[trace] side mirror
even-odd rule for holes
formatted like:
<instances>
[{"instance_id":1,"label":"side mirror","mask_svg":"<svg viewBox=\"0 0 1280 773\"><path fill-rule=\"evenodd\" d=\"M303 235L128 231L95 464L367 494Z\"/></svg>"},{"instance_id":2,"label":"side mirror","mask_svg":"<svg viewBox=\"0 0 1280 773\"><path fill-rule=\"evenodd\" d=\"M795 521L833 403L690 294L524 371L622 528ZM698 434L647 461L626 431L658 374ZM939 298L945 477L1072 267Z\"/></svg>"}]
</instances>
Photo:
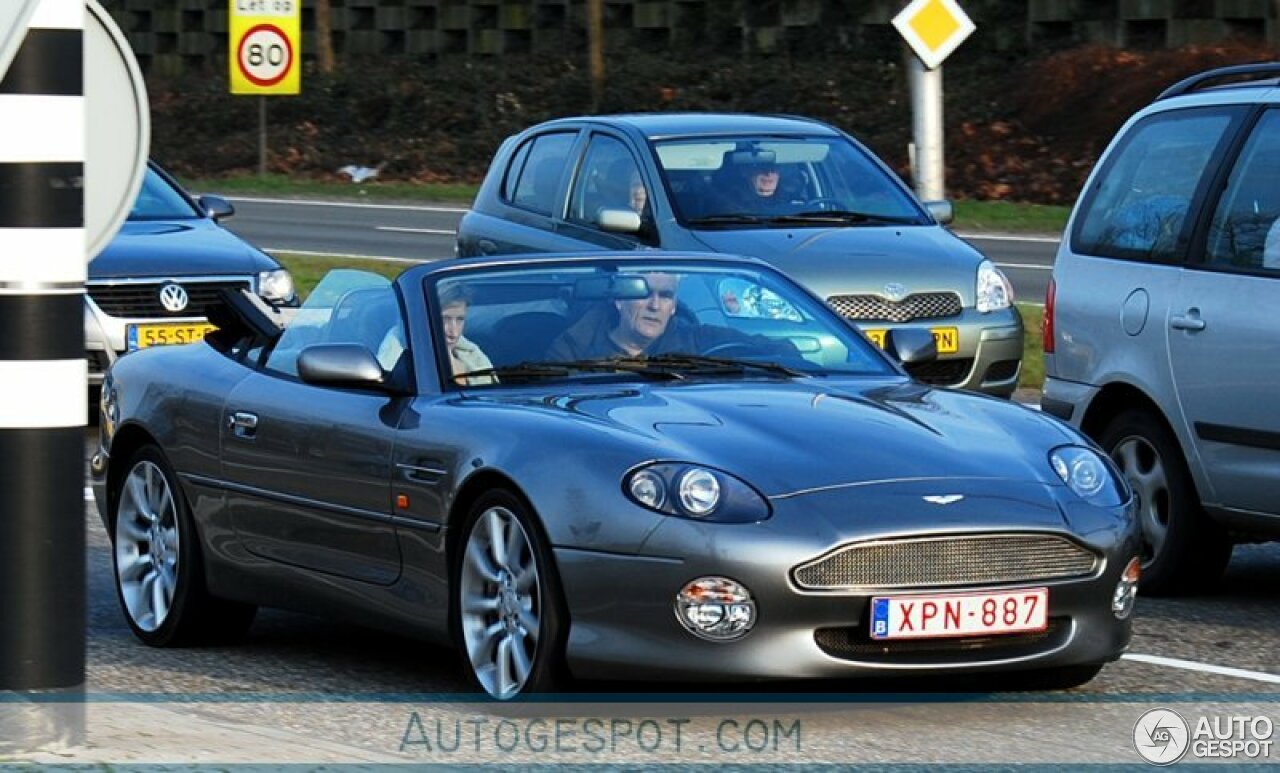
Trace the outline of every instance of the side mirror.
<instances>
[{"instance_id":1,"label":"side mirror","mask_svg":"<svg viewBox=\"0 0 1280 773\"><path fill-rule=\"evenodd\" d=\"M300 354L297 361L298 374L303 381L310 384L329 386L373 388L386 390L386 375L374 355L364 345L345 343L341 344L318 344L307 347Z\"/></svg>"},{"instance_id":2,"label":"side mirror","mask_svg":"<svg viewBox=\"0 0 1280 773\"><path fill-rule=\"evenodd\" d=\"M197 202L211 218L217 221L234 215L235 210L232 204L222 197L210 194L198 196Z\"/></svg>"},{"instance_id":3,"label":"side mirror","mask_svg":"<svg viewBox=\"0 0 1280 773\"><path fill-rule=\"evenodd\" d=\"M897 328L886 331L885 350L893 357L904 365L913 365L931 362L937 359L938 352L934 337L930 331L921 329L909 328Z\"/></svg>"},{"instance_id":4,"label":"side mirror","mask_svg":"<svg viewBox=\"0 0 1280 773\"><path fill-rule=\"evenodd\" d=\"M954 206L952 202L948 200L936 200L923 202L926 209L929 213L939 224L946 225L954 222Z\"/></svg>"},{"instance_id":5,"label":"side mirror","mask_svg":"<svg viewBox=\"0 0 1280 773\"><path fill-rule=\"evenodd\" d=\"M615 233L638 234L641 229L642 221L639 213L626 209L603 209L598 212L596 223L602 230Z\"/></svg>"}]
</instances>

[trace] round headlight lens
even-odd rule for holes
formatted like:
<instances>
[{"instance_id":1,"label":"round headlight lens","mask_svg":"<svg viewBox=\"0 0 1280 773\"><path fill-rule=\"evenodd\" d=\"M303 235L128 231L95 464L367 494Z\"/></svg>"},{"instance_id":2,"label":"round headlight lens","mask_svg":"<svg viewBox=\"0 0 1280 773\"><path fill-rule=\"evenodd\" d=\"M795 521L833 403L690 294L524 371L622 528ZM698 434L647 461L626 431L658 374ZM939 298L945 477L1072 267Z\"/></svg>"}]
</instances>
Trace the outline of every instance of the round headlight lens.
<instances>
[{"instance_id":1,"label":"round headlight lens","mask_svg":"<svg viewBox=\"0 0 1280 773\"><path fill-rule=\"evenodd\" d=\"M1083 497L1088 498L1097 494L1102 488L1106 474L1099 459L1088 457L1082 457L1071 465L1069 485Z\"/></svg>"},{"instance_id":2,"label":"round headlight lens","mask_svg":"<svg viewBox=\"0 0 1280 773\"><path fill-rule=\"evenodd\" d=\"M638 502L654 509L661 509L666 502L665 483L657 473L651 470L641 470L631 477L629 484L631 494Z\"/></svg>"},{"instance_id":3,"label":"round headlight lens","mask_svg":"<svg viewBox=\"0 0 1280 773\"><path fill-rule=\"evenodd\" d=\"M1108 507L1122 504L1128 497L1125 485L1103 457L1091 449L1081 446L1064 446L1054 449L1050 454L1050 463L1056 475L1078 496L1095 504Z\"/></svg>"},{"instance_id":4,"label":"round headlight lens","mask_svg":"<svg viewBox=\"0 0 1280 773\"><path fill-rule=\"evenodd\" d=\"M756 605L749 591L741 584L725 577L702 577L686 584L678 593L675 602L675 614L685 628L699 637L714 641L731 641L745 635L753 627L756 620Z\"/></svg>"},{"instance_id":5,"label":"round headlight lens","mask_svg":"<svg viewBox=\"0 0 1280 773\"><path fill-rule=\"evenodd\" d=\"M690 514L696 516L704 516L713 512L720 502L720 484L714 474L705 469L695 468L687 471L681 476L678 488L678 494L681 506Z\"/></svg>"}]
</instances>

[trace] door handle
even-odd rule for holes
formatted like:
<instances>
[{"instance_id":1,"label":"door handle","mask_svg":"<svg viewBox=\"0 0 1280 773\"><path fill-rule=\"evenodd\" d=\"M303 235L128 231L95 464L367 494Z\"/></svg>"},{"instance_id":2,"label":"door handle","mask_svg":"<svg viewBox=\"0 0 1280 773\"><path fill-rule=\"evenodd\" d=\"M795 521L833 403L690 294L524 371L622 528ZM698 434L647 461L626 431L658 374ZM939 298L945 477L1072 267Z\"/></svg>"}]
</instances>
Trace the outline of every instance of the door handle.
<instances>
[{"instance_id":1,"label":"door handle","mask_svg":"<svg viewBox=\"0 0 1280 773\"><path fill-rule=\"evenodd\" d=\"M228 424L229 428L236 437L251 439L255 437L258 423L258 417L253 413L237 411L228 416Z\"/></svg>"},{"instance_id":2,"label":"door handle","mask_svg":"<svg viewBox=\"0 0 1280 773\"><path fill-rule=\"evenodd\" d=\"M1176 330L1199 331L1206 329L1206 322L1200 318L1198 309L1192 308L1187 311L1185 315L1175 315L1170 317L1169 323L1171 328Z\"/></svg>"}]
</instances>

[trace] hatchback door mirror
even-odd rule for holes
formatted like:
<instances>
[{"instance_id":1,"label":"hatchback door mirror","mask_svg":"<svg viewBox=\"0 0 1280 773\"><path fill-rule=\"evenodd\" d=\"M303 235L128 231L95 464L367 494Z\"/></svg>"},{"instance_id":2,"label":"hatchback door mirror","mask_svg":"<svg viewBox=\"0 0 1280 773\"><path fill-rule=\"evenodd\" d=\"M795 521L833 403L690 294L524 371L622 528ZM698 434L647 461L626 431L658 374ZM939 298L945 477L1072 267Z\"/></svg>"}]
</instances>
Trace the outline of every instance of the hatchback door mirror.
<instances>
[{"instance_id":1,"label":"hatchback door mirror","mask_svg":"<svg viewBox=\"0 0 1280 773\"><path fill-rule=\"evenodd\" d=\"M948 200L924 201L925 207L932 217L940 224L945 225L954 222L954 206L952 202Z\"/></svg>"},{"instance_id":2,"label":"hatchback door mirror","mask_svg":"<svg viewBox=\"0 0 1280 773\"><path fill-rule=\"evenodd\" d=\"M600 210L597 216L597 224L602 230L615 233L632 234L637 234L641 231L642 221L640 215L633 211L625 209L606 209Z\"/></svg>"},{"instance_id":3,"label":"hatchback door mirror","mask_svg":"<svg viewBox=\"0 0 1280 773\"><path fill-rule=\"evenodd\" d=\"M370 350L361 344L344 343L340 344L318 344L307 347L300 354L297 361L298 375L305 382L313 385L386 389L386 376L380 364Z\"/></svg>"},{"instance_id":4,"label":"hatchback door mirror","mask_svg":"<svg viewBox=\"0 0 1280 773\"><path fill-rule=\"evenodd\" d=\"M931 362L937 359L937 347L933 334L927 330L912 328L899 328L887 330L885 339L885 348L888 353L904 365L913 365Z\"/></svg>"},{"instance_id":5,"label":"hatchback door mirror","mask_svg":"<svg viewBox=\"0 0 1280 773\"><path fill-rule=\"evenodd\" d=\"M207 194L199 197L197 201L206 213L216 221L232 216L235 212L234 207L226 199L215 195Z\"/></svg>"}]
</instances>

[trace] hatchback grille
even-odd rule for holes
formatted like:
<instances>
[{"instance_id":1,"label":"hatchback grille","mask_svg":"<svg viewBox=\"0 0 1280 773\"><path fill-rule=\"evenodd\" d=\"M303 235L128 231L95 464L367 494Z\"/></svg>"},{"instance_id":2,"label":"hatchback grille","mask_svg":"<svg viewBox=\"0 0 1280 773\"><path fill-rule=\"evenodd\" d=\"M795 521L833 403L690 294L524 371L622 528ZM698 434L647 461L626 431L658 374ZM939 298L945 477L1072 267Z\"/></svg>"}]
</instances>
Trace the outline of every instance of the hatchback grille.
<instances>
[{"instance_id":1,"label":"hatchback grille","mask_svg":"<svg viewBox=\"0 0 1280 773\"><path fill-rule=\"evenodd\" d=\"M942 386L950 386L962 384L968 377L975 361L971 358L956 358L952 359L940 359L922 363L908 365L907 370L913 377L922 382L933 385Z\"/></svg>"},{"instance_id":2,"label":"hatchback grille","mask_svg":"<svg viewBox=\"0 0 1280 773\"><path fill-rule=\"evenodd\" d=\"M904 538L850 544L814 561L797 566L793 571L794 582L802 589L823 591L863 588L918 588L1042 581L1087 576L1095 571L1099 559L1093 552L1062 537L1036 534L990 534L964 536Z\"/></svg>"},{"instance_id":3,"label":"hatchback grille","mask_svg":"<svg viewBox=\"0 0 1280 773\"><path fill-rule=\"evenodd\" d=\"M86 291L97 306L108 316L128 318L204 316L206 307L218 301L218 290L224 288L246 288L250 286L248 280L220 280L216 281L180 280L158 280L154 282L136 282L116 284L89 284ZM170 312L161 305L159 295L160 288L169 283L178 284L188 293L188 305L180 312Z\"/></svg>"},{"instance_id":4,"label":"hatchback grille","mask_svg":"<svg viewBox=\"0 0 1280 773\"><path fill-rule=\"evenodd\" d=\"M942 664L1023 657L1057 649L1067 642L1071 632L1070 618L1049 618L1046 630L1026 633L904 640L872 640L866 632L865 626L841 628L820 628L815 631L815 641L826 654L845 660L897 665Z\"/></svg>"},{"instance_id":5,"label":"hatchback grille","mask_svg":"<svg viewBox=\"0 0 1280 773\"><path fill-rule=\"evenodd\" d=\"M893 301L878 295L848 295L832 296L827 299L828 304L841 315L849 319L858 320L899 322L955 316L962 312L962 304L959 295L952 292L934 292L909 295L901 301Z\"/></svg>"}]
</instances>

